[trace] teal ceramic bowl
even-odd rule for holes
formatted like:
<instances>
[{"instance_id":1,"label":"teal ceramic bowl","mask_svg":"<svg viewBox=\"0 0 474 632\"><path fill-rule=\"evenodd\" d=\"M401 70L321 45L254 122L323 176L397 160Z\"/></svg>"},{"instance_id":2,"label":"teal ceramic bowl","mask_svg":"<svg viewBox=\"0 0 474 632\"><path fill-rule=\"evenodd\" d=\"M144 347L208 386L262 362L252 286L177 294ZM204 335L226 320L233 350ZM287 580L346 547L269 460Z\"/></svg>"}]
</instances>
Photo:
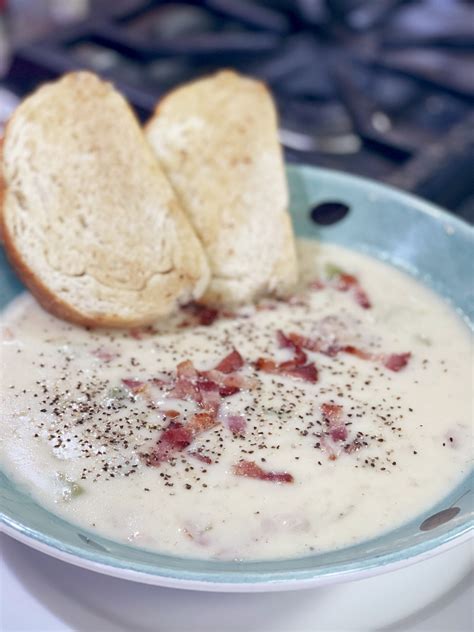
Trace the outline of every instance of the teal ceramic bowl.
<instances>
[{"instance_id":1,"label":"teal ceramic bowl","mask_svg":"<svg viewBox=\"0 0 474 632\"><path fill-rule=\"evenodd\" d=\"M262 591L299 588L365 577L401 567L438 553L466 539L472 529L472 476L465 479L437 505L407 524L378 538L333 552L292 559L263 562L228 562L195 560L157 554L126 546L83 531L52 514L34 502L0 471L2 521L4 532L31 546L68 562L101 572L133 580L165 586L220 591ZM466 224L424 201L373 182L330 171L306 167L288 167L291 196L291 211L297 235L340 244L390 262L430 286L452 304L471 327L474 320L474 288L471 275L474 250L474 230ZM310 213L315 206L329 202L341 202L350 208L341 220L329 225L317 225L313 219L319 212ZM2 254L0 260L1 307L5 306L22 288Z\"/></svg>"}]
</instances>

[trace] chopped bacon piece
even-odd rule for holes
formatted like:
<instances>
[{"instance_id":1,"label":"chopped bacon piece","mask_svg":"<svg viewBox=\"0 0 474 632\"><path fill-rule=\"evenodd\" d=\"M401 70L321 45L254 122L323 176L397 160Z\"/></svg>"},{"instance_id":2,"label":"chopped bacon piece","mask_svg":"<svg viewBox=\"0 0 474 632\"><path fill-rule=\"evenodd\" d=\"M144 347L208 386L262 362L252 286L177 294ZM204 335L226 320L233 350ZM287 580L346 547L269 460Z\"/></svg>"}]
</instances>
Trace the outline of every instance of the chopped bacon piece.
<instances>
[{"instance_id":1,"label":"chopped bacon piece","mask_svg":"<svg viewBox=\"0 0 474 632\"><path fill-rule=\"evenodd\" d=\"M339 422L341 419L343 411L343 407L340 405L329 403L323 403L321 406L321 410L323 415L328 422L331 423Z\"/></svg>"},{"instance_id":2,"label":"chopped bacon piece","mask_svg":"<svg viewBox=\"0 0 474 632\"><path fill-rule=\"evenodd\" d=\"M314 339L308 338L293 332L288 335L289 339L297 346L306 350L321 353L330 357L335 357L340 350L341 350L338 344L332 343L327 343L320 339Z\"/></svg>"},{"instance_id":3,"label":"chopped bacon piece","mask_svg":"<svg viewBox=\"0 0 474 632\"><path fill-rule=\"evenodd\" d=\"M144 455L146 465L154 466L158 466L163 462L167 461L172 457L174 453L182 451L190 445L193 439L193 435L190 429L177 422L172 421L166 429L162 433L157 443L150 454Z\"/></svg>"},{"instance_id":4,"label":"chopped bacon piece","mask_svg":"<svg viewBox=\"0 0 474 632\"><path fill-rule=\"evenodd\" d=\"M278 343L281 348L289 348L294 349L296 345L297 346L301 346L291 338L291 334L290 336L286 336L281 330L277 330L277 339Z\"/></svg>"},{"instance_id":5,"label":"chopped bacon piece","mask_svg":"<svg viewBox=\"0 0 474 632\"><path fill-rule=\"evenodd\" d=\"M257 378L249 376L245 376L240 374L232 374L224 377L223 384L224 387L229 389L236 388L240 390L252 390L258 386L259 382Z\"/></svg>"},{"instance_id":6,"label":"chopped bacon piece","mask_svg":"<svg viewBox=\"0 0 474 632\"><path fill-rule=\"evenodd\" d=\"M409 352L405 353L397 354L391 354L383 358L383 365L390 370L397 372L406 367L410 359L412 354Z\"/></svg>"},{"instance_id":7,"label":"chopped bacon piece","mask_svg":"<svg viewBox=\"0 0 474 632\"><path fill-rule=\"evenodd\" d=\"M185 427L194 435L204 432L212 428L218 424L218 422L215 415L210 412L199 412L194 415L189 421Z\"/></svg>"},{"instance_id":8,"label":"chopped bacon piece","mask_svg":"<svg viewBox=\"0 0 474 632\"><path fill-rule=\"evenodd\" d=\"M368 309L372 306L369 298L367 294L360 284L357 278L353 275L340 271L334 274L326 281L318 279L310 283L309 287L314 290L321 290L325 288L332 288L341 292L351 292L352 295L356 303L364 309Z\"/></svg>"},{"instance_id":9,"label":"chopped bacon piece","mask_svg":"<svg viewBox=\"0 0 474 632\"><path fill-rule=\"evenodd\" d=\"M188 451L188 454L193 457L202 462L208 464L212 464L212 460L209 456L205 455L198 451Z\"/></svg>"},{"instance_id":10,"label":"chopped bacon piece","mask_svg":"<svg viewBox=\"0 0 474 632\"><path fill-rule=\"evenodd\" d=\"M347 291L352 288L358 285L358 281L355 276L343 272L336 275L335 286L337 290L342 291Z\"/></svg>"},{"instance_id":11,"label":"chopped bacon piece","mask_svg":"<svg viewBox=\"0 0 474 632\"><path fill-rule=\"evenodd\" d=\"M134 394L136 394L142 392L146 387L146 383L142 381L131 379L122 379L122 384L129 390Z\"/></svg>"},{"instance_id":12,"label":"chopped bacon piece","mask_svg":"<svg viewBox=\"0 0 474 632\"><path fill-rule=\"evenodd\" d=\"M328 426L329 432L331 437L335 442L340 441L345 441L348 435L347 430L342 418L343 414L343 410L342 406L330 403L322 403L321 409L324 419Z\"/></svg>"},{"instance_id":13,"label":"chopped bacon piece","mask_svg":"<svg viewBox=\"0 0 474 632\"><path fill-rule=\"evenodd\" d=\"M224 418L225 423L231 432L235 434L240 435L245 432L247 423L245 417L238 415L229 415Z\"/></svg>"},{"instance_id":14,"label":"chopped bacon piece","mask_svg":"<svg viewBox=\"0 0 474 632\"><path fill-rule=\"evenodd\" d=\"M192 442L196 436L210 429L218 424L215 414L208 412L195 413L185 426L181 422L175 421L171 421L167 428L163 430L155 446L149 454L144 455L145 463L151 466L158 466L163 462L168 461L174 456L176 452L181 452L187 448Z\"/></svg>"},{"instance_id":15,"label":"chopped bacon piece","mask_svg":"<svg viewBox=\"0 0 474 632\"><path fill-rule=\"evenodd\" d=\"M179 416L180 414L178 411L170 409L171 410L166 410L162 411L165 416L169 418L175 418Z\"/></svg>"},{"instance_id":16,"label":"chopped bacon piece","mask_svg":"<svg viewBox=\"0 0 474 632\"><path fill-rule=\"evenodd\" d=\"M291 376L299 378L312 383L317 382L318 376L318 372L316 366L312 363L304 365L299 365L294 362L290 361L282 363L278 363L270 359L264 358L258 358L254 366L259 370L268 373Z\"/></svg>"},{"instance_id":17,"label":"chopped bacon piece","mask_svg":"<svg viewBox=\"0 0 474 632\"><path fill-rule=\"evenodd\" d=\"M219 314L217 310L198 303L193 302L183 307L183 310L192 315L195 320L201 325L205 326L209 326L218 318Z\"/></svg>"},{"instance_id":18,"label":"chopped bacon piece","mask_svg":"<svg viewBox=\"0 0 474 632\"><path fill-rule=\"evenodd\" d=\"M218 371L225 374L233 373L243 367L244 361L240 353L236 349L232 349L234 350L230 353L222 360L219 363L215 368Z\"/></svg>"},{"instance_id":19,"label":"chopped bacon piece","mask_svg":"<svg viewBox=\"0 0 474 632\"><path fill-rule=\"evenodd\" d=\"M355 356L361 359L366 360L372 360L376 358L370 353L352 345L346 345L341 348L341 351Z\"/></svg>"},{"instance_id":20,"label":"chopped bacon piece","mask_svg":"<svg viewBox=\"0 0 474 632\"><path fill-rule=\"evenodd\" d=\"M194 379L198 377L198 373L193 364L190 360L187 360L182 362L177 365L177 374L178 378L183 378Z\"/></svg>"},{"instance_id":21,"label":"chopped bacon piece","mask_svg":"<svg viewBox=\"0 0 474 632\"><path fill-rule=\"evenodd\" d=\"M281 483L294 483L294 478L290 473L284 472L268 472L264 470L253 461L246 461L244 460L233 466L233 472L236 476L240 476Z\"/></svg>"},{"instance_id":22,"label":"chopped bacon piece","mask_svg":"<svg viewBox=\"0 0 474 632\"><path fill-rule=\"evenodd\" d=\"M279 372L289 376L296 377L311 383L316 383L318 380L318 372L317 368L314 363L309 363L304 365L287 368Z\"/></svg>"},{"instance_id":23,"label":"chopped bacon piece","mask_svg":"<svg viewBox=\"0 0 474 632\"><path fill-rule=\"evenodd\" d=\"M231 396L239 392L240 392L240 388L239 388L235 386L222 386L224 387L220 387L219 392L220 396L224 398L227 397Z\"/></svg>"},{"instance_id":24,"label":"chopped bacon piece","mask_svg":"<svg viewBox=\"0 0 474 632\"><path fill-rule=\"evenodd\" d=\"M129 329L129 333L130 337L135 338L133 339L139 340L143 339L146 335L155 335L159 332L153 326L149 325L150 326L136 327Z\"/></svg>"},{"instance_id":25,"label":"chopped bacon piece","mask_svg":"<svg viewBox=\"0 0 474 632\"><path fill-rule=\"evenodd\" d=\"M280 347L285 348L290 348L293 352L293 358L288 361L278 363L271 359L265 358L258 358L255 364L256 369L264 372L290 376L299 378L309 382L315 383L318 378L318 372L316 366L312 363L305 364L307 360L307 356L304 352L299 344L290 337L285 335L281 330L277 330L277 337Z\"/></svg>"},{"instance_id":26,"label":"chopped bacon piece","mask_svg":"<svg viewBox=\"0 0 474 632\"><path fill-rule=\"evenodd\" d=\"M120 355L116 352L108 350L103 347L99 347L91 352L94 356L103 361L108 363L109 362L118 357Z\"/></svg>"},{"instance_id":27,"label":"chopped bacon piece","mask_svg":"<svg viewBox=\"0 0 474 632\"><path fill-rule=\"evenodd\" d=\"M370 309L372 306L371 302L366 292L358 284L353 291L353 296L357 304L364 309Z\"/></svg>"}]
</instances>

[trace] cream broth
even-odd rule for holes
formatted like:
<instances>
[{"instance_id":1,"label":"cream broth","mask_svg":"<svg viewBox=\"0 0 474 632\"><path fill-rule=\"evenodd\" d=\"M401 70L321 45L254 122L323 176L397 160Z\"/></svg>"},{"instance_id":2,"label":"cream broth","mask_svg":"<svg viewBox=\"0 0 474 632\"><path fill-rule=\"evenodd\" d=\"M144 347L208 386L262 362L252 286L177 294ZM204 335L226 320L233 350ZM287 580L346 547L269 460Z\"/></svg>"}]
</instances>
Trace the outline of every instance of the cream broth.
<instances>
[{"instance_id":1,"label":"cream broth","mask_svg":"<svg viewBox=\"0 0 474 632\"><path fill-rule=\"evenodd\" d=\"M189 309L155 327L123 331L86 330L61 321L44 312L29 294L18 297L4 313L2 323L2 377L1 460L4 470L45 507L83 528L131 545L176 555L223 559L264 559L288 557L339 548L382 534L423 512L450 491L469 470L472 441L472 350L469 331L452 309L415 280L371 258L338 247L301 241L298 246L303 276L301 289L288 301L266 301L231 314Z\"/></svg>"}]
</instances>

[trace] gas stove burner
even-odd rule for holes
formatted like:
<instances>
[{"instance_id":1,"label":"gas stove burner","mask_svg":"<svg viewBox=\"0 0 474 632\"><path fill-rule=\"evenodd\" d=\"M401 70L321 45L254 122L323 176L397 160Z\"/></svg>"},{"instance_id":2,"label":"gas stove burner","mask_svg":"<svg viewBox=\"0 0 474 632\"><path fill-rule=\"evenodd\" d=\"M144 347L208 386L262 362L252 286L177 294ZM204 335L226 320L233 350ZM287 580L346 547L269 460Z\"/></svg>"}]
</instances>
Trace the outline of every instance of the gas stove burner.
<instances>
[{"instance_id":1,"label":"gas stove burner","mask_svg":"<svg viewBox=\"0 0 474 632\"><path fill-rule=\"evenodd\" d=\"M134 104L140 117L146 120L159 97L176 85L226 66L264 80L274 92L280 117L280 137L288 160L337 168L394 183L454 207L474 194L469 173L474 155L474 140L470 115L474 93L474 5L466 0L275 0L207 0L202 2L153 0L123 0L118 3L99 2L105 9L95 12L88 20L17 51L9 80L19 93L29 91L37 82L85 66L113 80ZM435 185L446 172L451 172L450 198ZM456 154L456 174L449 168Z\"/></svg>"}]
</instances>

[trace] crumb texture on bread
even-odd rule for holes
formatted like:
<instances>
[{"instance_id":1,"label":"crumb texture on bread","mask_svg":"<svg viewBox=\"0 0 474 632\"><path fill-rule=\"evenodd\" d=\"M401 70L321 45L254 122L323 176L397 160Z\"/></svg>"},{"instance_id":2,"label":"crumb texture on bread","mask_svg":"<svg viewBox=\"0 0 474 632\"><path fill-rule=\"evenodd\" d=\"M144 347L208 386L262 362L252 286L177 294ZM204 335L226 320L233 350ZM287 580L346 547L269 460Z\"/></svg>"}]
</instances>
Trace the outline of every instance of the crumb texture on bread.
<instances>
[{"instance_id":1,"label":"crumb texture on bread","mask_svg":"<svg viewBox=\"0 0 474 632\"><path fill-rule=\"evenodd\" d=\"M7 125L3 145L1 169L3 181L3 194L1 220L7 254L23 279L43 305L58 315L83 324L116 326L150 322L171 312L178 303L199 298L207 286L209 275L206 255L169 182L159 165L130 107L112 86L87 71L68 74L60 80L42 87L20 105Z\"/></svg>"},{"instance_id":2,"label":"crumb texture on bread","mask_svg":"<svg viewBox=\"0 0 474 632\"><path fill-rule=\"evenodd\" d=\"M287 211L288 195L281 149L278 141L276 111L271 97L264 84L231 71L221 71L215 75L179 87L161 101L146 128L148 137L162 166L167 174L206 251L211 269L211 281L203 298L205 302L217 304L243 303L268 293L285 294L297 280L297 263L291 222Z\"/></svg>"}]
</instances>

